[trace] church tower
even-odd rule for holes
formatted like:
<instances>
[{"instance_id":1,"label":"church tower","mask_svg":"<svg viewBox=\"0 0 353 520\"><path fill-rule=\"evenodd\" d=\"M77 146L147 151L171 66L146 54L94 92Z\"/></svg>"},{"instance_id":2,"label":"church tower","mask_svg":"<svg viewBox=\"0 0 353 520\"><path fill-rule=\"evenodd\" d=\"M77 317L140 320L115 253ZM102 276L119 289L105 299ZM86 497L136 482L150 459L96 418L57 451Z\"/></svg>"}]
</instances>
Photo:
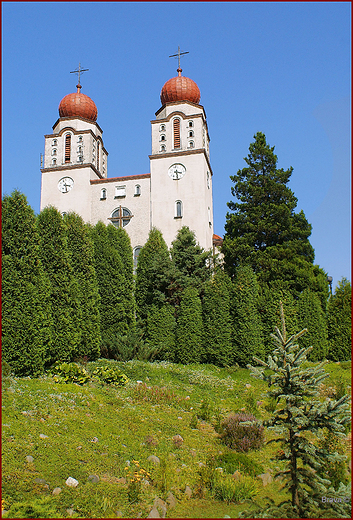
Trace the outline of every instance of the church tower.
<instances>
[{"instance_id":1,"label":"church tower","mask_svg":"<svg viewBox=\"0 0 353 520\"><path fill-rule=\"evenodd\" d=\"M152 129L152 153L150 157L151 191L151 225L160 229L169 248L180 227L187 226L196 233L196 238L202 248L209 250L213 245L213 212L212 189L212 171L209 158L209 138L205 110L200 104L200 91L196 83L191 79L181 75L182 71L180 67L180 49L179 58L178 76L172 78L165 83L160 94L162 106L156 113L156 119L151 121Z\"/></svg>"},{"instance_id":2,"label":"church tower","mask_svg":"<svg viewBox=\"0 0 353 520\"><path fill-rule=\"evenodd\" d=\"M76 92L66 95L59 104L59 118L53 126L53 133L45 136L45 143L44 166L41 170L42 174L41 197L40 210L49 205L53 205L62 213L73 211L77 212L87 222L91 222L91 180L107 178L107 160L108 154L104 147L102 136L102 131L96 121L97 117L97 107L91 98L81 92L80 77ZM78 73L82 72L79 66Z\"/></svg>"}]
</instances>

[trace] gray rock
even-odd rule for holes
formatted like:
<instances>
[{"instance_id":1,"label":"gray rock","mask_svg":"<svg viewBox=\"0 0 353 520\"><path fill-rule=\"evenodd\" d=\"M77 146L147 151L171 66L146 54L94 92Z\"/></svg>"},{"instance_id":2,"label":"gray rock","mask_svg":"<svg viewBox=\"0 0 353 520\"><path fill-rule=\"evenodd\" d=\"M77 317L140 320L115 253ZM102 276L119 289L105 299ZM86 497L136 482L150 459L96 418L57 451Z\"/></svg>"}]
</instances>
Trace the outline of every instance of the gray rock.
<instances>
[{"instance_id":1,"label":"gray rock","mask_svg":"<svg viewBox=\"0 0 353 520\"><path fill-rule=\"evenodd\" d=\"M46 483L46 481L45 480L40 478L36 478L35 481L35 483L41 484L45 485Z\"/></svg>"},{"instance_id":2,"label":"gray rock","mask_svg":"<svg viewBox=\"0 0 353 520\"><path fill-rule=\"evenodd\" d=\"M176 447L180 447L181 446L183 442L183 438L179 435L174 435L172 439L174 444Z\"/></svg>"},{"instance_id":3,"label":"gray rock","mask_svg":"<svg viewBox=\"0 0 353 520\"><path fill-rule=\"evenodd\" d=\"M123 517L123 513L120 511L116 511L116 518L122 518Z\"/></svg>"},{"instance_id":4,"label":"gray rock","mask_svg":"<svg viewBox=\"0 0 353 520\"><path fill-rule=\"evenodd\" d=\"M258 475L258 479L259 478L262 480L263 484L264 487L268 485L268 484L272 482L272 477L269 472L262 474Z\"/></svg>"},{"instance_id":5,"label":"gray rock","mask_svg":"<svg viewBox=\"0 0 353 520\"><path fill-rule=\"evenodd\" d=\"M41 439L45 439L49 437L48 436L44 434L40 434L39 436Z\"/></svg>"},{"instance_id":6,"label":"gray rock","mask_svg":"<svg viewBox=\"0 0 353 520\"><path fill-rule=\"evenodd\" d=\"M115 481L119 484L125 485L127 482L125 478L123 477L120 478L116 480L118 481Z\"/></svg>"},{"instance_id":7,"label":"gray rock","mask_svg":"<svg viewBox=\"0 0 353 520\"><path fill-rule=\"evenodd\" d=\"M96 443L98 442L98 438L96 437L94 437L91 441L91 442Z\"/></svg>"},{"instance_id":8,"label":"gray rock","mask_svg":"<svg viewBox=\"0 0 353 520\"><path fill-rule=\"evenodd\" d=\"M59 487L58 487L54 488L54 489L52 493L54 495L59 495L62 491L63 490Z\"/></svg>"},{"instance_id":9,"label":"gray rock","mask_svg":"<svg viewBox=\"0 0 353 520\"><path fill-rule=\"evenodd\" d=\"M191 498L192 494L192 491L190 487L188 486L187 485L184 492L188 498Z\"/></svg>"},{"instance_id":10,"label":"gray rock","mask_svg":"<svg viewBox=\"0 0 353 520\"><path fill-rule=\"evenodd\" d=\"M88 480L93 483L98 483L99 481L99 477L96 475L89 475Z\"/></svg>"},{"instance_id":11,"label":"gray rock","mask_svg":"<svg viewBox=\"0 0 353 520\"><path fill-rule=\"evenodd\" d=\"M77 487L79 483L77 480L72 477L68 477L68 478L65 483L69 487Z\"/></svg>"},{"instance_id":12,"label":"gray rock","mask_svg":"<svg viewBox=\"0 0 353 520\"><path fill-rule=\"evenodd\" d=\"M176 507L177 503L177 501L173 494L170 492L169 491L166 501L168 508L172 509Z\"/></svg>"},{"instance_id":13,"label":"gray rock","mask_svg":"<svg viewBox=\"0 0 353 520\"><path fill-rule=\"evenodd\" d=\"M232 477L236 480L240 480L241 476L241 473L237 470L233 473Z\"/></svg>"},{"instance_id":14,"label":"gray rock","mask_svg":"<svg viewBox=\"0 0 353 520\"><path fill-rule=\"evenodd\" d=\"M158 510L157 511L156 507L153 507L149 514L147 518L160 518L160 516Z\"/></svg>"},{"instance_id":15,"label":"gray rock","mask_svg":"<svg viewBox=\"0 0 353 520\"><path fill-rule=\"evenodd\" d=\"M153 464L158 465L160 464L160 460L157 456L153 455L152 455L148 457L147 460L153 462Z\"/></svg>"},{"instance_id":16,"label":"gray rock","mask_svg":"<svg viewBox=\"0 0 353 520\"><path fill-rule=\"evenodd\" d=\"M70 517L74 514L74 510L71 508L66 510L68 514Z\"/></svg>"},{"instance_id":17,"label":"gray rock","mask_svg":"<svg viewBox=\"0 0 353 520\"><path fill-rule=\"evenodd\" d=\"M26 456L26 460L28 463L32 463L34 460L32 456Z\"/></svg>"},{"instance_id":18,"label":"gray rock","mask_svg":"<svg viewBox=\"0 0 353 520\"><path fill-rule=\"evenodd\" d=\"M165 518L167 510L167 504L162 499L158 498L156 498L154 502L154 506L160 514L161 519L162 518Z\"/></svg>"}]
</instances>

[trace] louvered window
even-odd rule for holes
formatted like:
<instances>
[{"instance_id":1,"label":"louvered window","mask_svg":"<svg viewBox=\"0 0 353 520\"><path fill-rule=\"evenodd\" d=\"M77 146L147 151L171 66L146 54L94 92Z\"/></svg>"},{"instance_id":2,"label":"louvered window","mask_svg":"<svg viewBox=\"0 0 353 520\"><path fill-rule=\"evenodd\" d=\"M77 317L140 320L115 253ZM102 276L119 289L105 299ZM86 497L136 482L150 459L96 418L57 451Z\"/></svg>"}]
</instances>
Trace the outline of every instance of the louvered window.
<instances>
[{"instance_id":1,"label":"louvered window","mask_svg":"<svg viewBox=\"0 0 353 520\"><path fill-rule=\"evenodd\" d=\"M97 146L97 168L99 172L99 165L100 167L99 160L100 148L100 144L98 141Z\"/></svg>"},{"instance_id":2,"label":"louvered window","mask_svg":"<svg viewBox=\"0 0 353 520\"><path fill-rule=\"evenodd\" d=\"M70 162L71 148L71 135L69 134L67 134L65 138L65 163L69 163Z\"/></svg>"},{"instance_id":3,"label":"louvered window","mask_svg":"<svg viewBox=\"0 0 353 520\"><path fill-rule=\"evenodd\" d=\"M180 148L180 119L174 119L173 123L174 139L174 149L179 148Z\"/></svg>"}]
</instances>

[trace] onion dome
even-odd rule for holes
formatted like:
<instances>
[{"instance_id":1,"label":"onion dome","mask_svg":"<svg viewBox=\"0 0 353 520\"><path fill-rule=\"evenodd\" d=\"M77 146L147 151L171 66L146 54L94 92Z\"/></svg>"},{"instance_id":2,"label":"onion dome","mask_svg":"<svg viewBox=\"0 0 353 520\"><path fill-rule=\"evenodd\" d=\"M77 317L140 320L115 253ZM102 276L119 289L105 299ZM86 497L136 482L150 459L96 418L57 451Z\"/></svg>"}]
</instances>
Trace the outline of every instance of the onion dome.
<instances>
[{"instance_id":1,"label":"onion dome","mask_svg":"<svg viewBox=\"0 0 353 520\"><path fill-rule=\"evenodd\" d=\"M162 88L160 98L163 105L169 102L182 101L189 101L193 103L199 104L200 100L200 91L197 85L194 81L187 77L181 76L182 68L177 68L178 76L170 79L166 82Z\"/></svg>"},{"instance_id":2,"label":"onion dome","mask_svg":"<svg viewBox=\"0 0 353 520\"><path fill-rule=\"evenodd\" d=\"M66 95L61 101L59 105L59 117L81 117L90 121L95 122L97 118L97 108L94 102L91 98L86 95L81 93L80 90L82 88L79 83L77 86L77 92Z\"/></svg>"}]
</instances>

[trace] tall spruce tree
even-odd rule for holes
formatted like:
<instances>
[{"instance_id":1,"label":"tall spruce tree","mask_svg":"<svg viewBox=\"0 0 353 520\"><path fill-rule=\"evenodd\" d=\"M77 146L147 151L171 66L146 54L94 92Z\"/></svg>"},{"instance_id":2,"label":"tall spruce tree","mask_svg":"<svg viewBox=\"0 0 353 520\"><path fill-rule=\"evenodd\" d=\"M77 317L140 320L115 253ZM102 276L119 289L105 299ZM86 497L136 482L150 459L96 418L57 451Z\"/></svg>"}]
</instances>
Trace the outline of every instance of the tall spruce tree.
<instances>
[{"instance_id":1,"label":"tall spruce tree","mask_svg":"<svg viewBox=\"0 0 353 520\"><path fill-rule=\"evenodd\" d=\"M100 298L100 306L99 310L101 335L103 344L119 335L126 335L134 324L134 318L131 312L132 307L131 300L131 292L128 290L129 284L126 279L124 266L119 252L114 242L110 241L107 228L104 223L100 221L93 227L89 229L94 246L94 260Z\"/></svg>"},{"instance_id":2,"label":"tall spruce tree","mask_svg":"<svg viewBox=\"0 0 353 520\"><path fill-rule=\"evenodd\" d=\"M308 331L304 336L301 341L302 346L306 348L313 347L307 358L311 361L322 361L327 357L328 347L328 340L326 316L322 309L320 300L318 295L309 289L305 289L300 295L297 302L298 310L298 324L300 328L304 328Z\"/></svg>"},{"instance_id":3,"label":"tall spruce tree","mask_svg":"<svg viewBox=\"0 0 353 520\"><path fill-rule=\"evenodd\" d=\"M283 478L283 489L289 492L291 498L276 505L272 503L258 514L251 512L251 517L286 518L329 518L325 514L334 512L334 517L350 517L350 505L343 500L335 502L328 499L334 491L329 480L320 477L318 470L326 463L327 459L337 460L341 458L338 454L330 454L327 449L320 447L318 441L324 429L338 436L343 435L346 424L350 423L349 396L345 395L337 401L320 399L319 385L328 375L324 369L325 361L310 368L303 367L311 348L299 347L296 341L302 337L306 330L287 338L283 308L281 307L282 331L277 328L272 337L275 343L275 349L266 362L254 356L254 360L260 365L255 367L248 365L253 377L266 381L270 388L268 395L277 401L277 407L268 421L263 424L277 432L278 437L267 442L279 442L281 449L276 457L285 464L285 469L274 476ZM349 488L342 484L338 493L348 496ZM323 501L322 497L327 497L327 501Z\"/></svg>"},{"instance_id":4,"label":"tall spruce tree","mask_svg":"<svg viewBox=\"0 0 353 520\"><path fill-rule=\"evenodd\" d=\"M77 350L74 355L78 359L86 357L90 360L98 359L100 352L101 337L100 332L99 299L98 286L94 263L94 252L93 243L89 235L88 229L80 216L74 213L69 213L64 216L68 247L73 273L76 279L78 291L77 295L81 312L81 320L80 327L81 335Z\"/></svg>"},{"instance_id":5,"label":"tall spruce tree","mask_svg":"<svg viewBox=\"0 0 353 520\"><path fill-rule=\"evenodd\" d=\"M232 329L230 309L230 301L231 281L227 275L222 270L218 269L210 280L206 284L202 302L203 322L203 328L204 362L214 364L220 366L230 366L233 361L232 334Z\"/></svg>"},{"instance_id":6,"label":"tall spruce tree","mask_svg":"<svg viewBox=\"0 0 353 520\"><path fill-rule=\"evenodd\" d=\"M351 359L351 284L345 277L339 282L334 294L329 298L327 313L328 333L329 345L328 358L334 361L345 361Z\"/></svg>"},{"instance_id":7,"label":"tall spruce tree","mask_svg":"<svg viewBox=\"0 0 353 520\"><path fill-rule=\"evenodd\" d=\"M251 266L258 278L259 283L270 283L280 280L284 281L294 296L298 296L307 287L320 291L327 291L326 274L318 268L314 269L314 251L309 241L311 226L307 221L303 212L294 213L298 201L291 189L287 186L292 173L292 167L286 170L277 168L277 157L274 153L274 147L268 146L264 133L258 132L254 137L255 141L249 145L249 155L244 160L248 165L229 178L235 183L231 189L232 195L237 198L237 202L229 201L228 206L231 211L226 214L225 236L222 249L224 255L226 271L233 277L238 267L245 264Z\"/></svg>"},{"instance_id":8,"label":"tall spruce tree","mask_svg":"<svg viewBox=\"0 0 353 520\"><path fill-rule=\"evenodd\" d=\"M233 349L234 361L240 365L244 366L251 361L253 355L263 355L263 340L262 325L258 309L258 298L259 288L255 274L249 266L245 266L239 268L233 281L231 304L231 310L233 325Z\"/></svg>"},{"instance_id":9,"label":"tall spruce tree","mask_svg":"<svg viewBox=\"0 0 353 520\"><path fill-rule=\"evenodd\" d=\"M175 349L176 357L176 361L185 364L201 362L204 356L202 345L203 341L202 332L203 327L202 320L202 310L201 301L198 295L198 291L195 287L189 286L182 293L177 315L176 332L176 344Z\"/></svg>"},{"instance_id":10,"label":"tall spruce tree","mask_svg":"<svg viewBox=\"0 0 353 520\"><path fill-rule=\"evenodd\" d=\"M19 376L37 376L43 372L46 352L50 348L51 336L51 308L49 283L40 260L39 249L39 242L34 211L28 204L25 195L16 190L9 196L4 196L2 202L2 358L9 363L14 373Z\"/></svg>"},{"instance_id":11,"label":"tall spruce tree","mask_svg":"<svg viewBox=\"0 0 353 520\"><path fill-rule=\"evenodd\" d=\"M58 360L63 361L72 361L76 356L81 339L82 312L78 295L78 284L72 266L67 241L66 231L62 216L55 207L46 207L37 217L37 227L39 236L40 252L40 258L50 282L50 292L52 319L52 341L47 353L47 364L51 364Z\"/></svg>"}]
</instances>

